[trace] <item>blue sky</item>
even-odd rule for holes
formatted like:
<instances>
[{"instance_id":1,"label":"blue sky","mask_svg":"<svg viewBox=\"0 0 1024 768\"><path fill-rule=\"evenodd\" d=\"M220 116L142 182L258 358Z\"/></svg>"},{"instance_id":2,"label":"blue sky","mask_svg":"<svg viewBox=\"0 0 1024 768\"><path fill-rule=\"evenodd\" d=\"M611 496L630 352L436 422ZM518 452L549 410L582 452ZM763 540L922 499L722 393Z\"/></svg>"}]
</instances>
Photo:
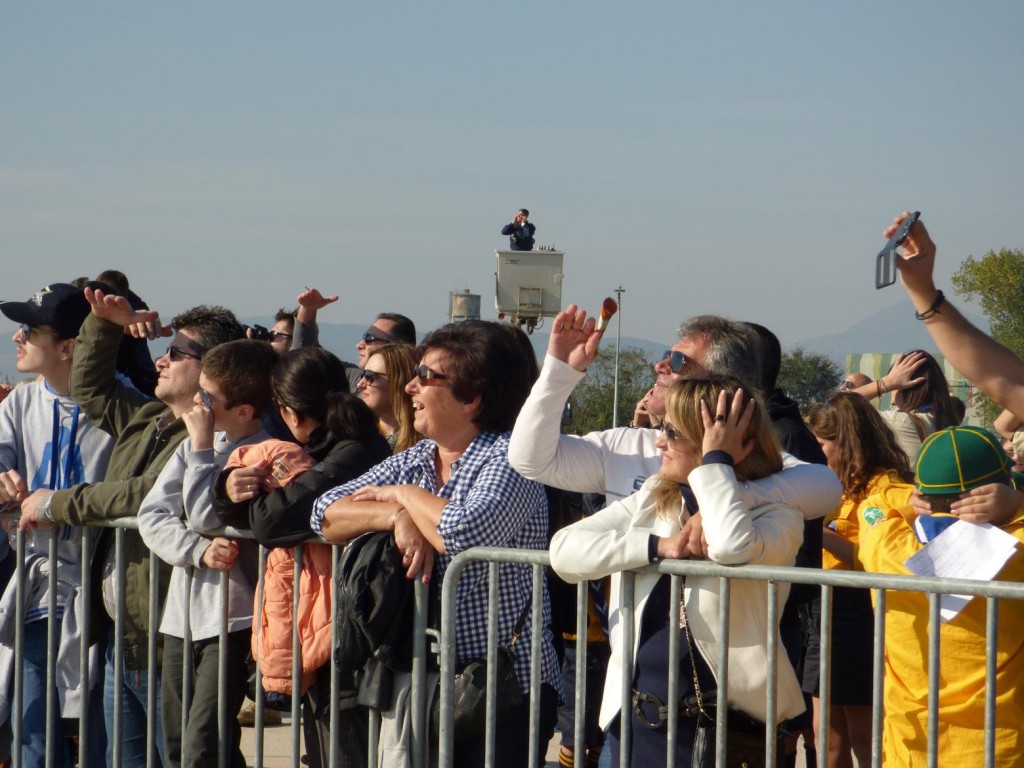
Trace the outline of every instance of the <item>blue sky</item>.
<instances>
[{"instance_id":1,"label":"blue sky","mask_svg":"<svg viewBox=\"0 0 1024 768\"><path fill-rule=\"evenodd\" d=\"M425 331L446 321L448 291L469 288L483 296L484 317L493 316L494 250L508 242L497 232L519 206L530 207L539 242L567 251L563 297L596 308L617 285L625 287L622 334L670 342L679 319L707 311L760 322L776 330L784 343L843 330L865 316L905 299L901 289L873 290L873 261L884 225L904 207L920 209L940 248L939 282L945 286L962 257L1004 247L1024 247L1022 109L1024 3L825 2L598 3L261 3L7 3L0 12L0 245L8 266L0 298L21 300L46 283L119 267L142 296L168 316L195 303L224 303L245 316L272 312L310 284L343 297L323 318L327 322L364 322L383 309L405 312Z\"/></svg>"}]
</instances>

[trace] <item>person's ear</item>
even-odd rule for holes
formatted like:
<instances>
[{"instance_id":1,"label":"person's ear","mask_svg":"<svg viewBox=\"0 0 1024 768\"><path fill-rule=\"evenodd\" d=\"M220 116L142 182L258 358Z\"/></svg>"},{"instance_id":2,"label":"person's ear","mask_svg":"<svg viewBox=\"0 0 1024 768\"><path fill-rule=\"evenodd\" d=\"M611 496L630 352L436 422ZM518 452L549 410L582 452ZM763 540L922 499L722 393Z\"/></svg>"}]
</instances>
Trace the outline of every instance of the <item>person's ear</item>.
<instances>
[{"instance_id":1,"label":"person's ear","mask_svg":"<svg viewBox=\"0 0 1024 768\"><path fill-rule=\"evenodd\" d=\"M75 347L75 338L62 340L58 343L57 347L61 360L64 361L71 360L73 356Z\"/></svg>"},{"instance_id":2,"label":"person's ear","mask_svg":"<svg viewBox=\"0 0 1024 768\"><path fill-rule=\"evenodd\" d=\"M245 421L252 421L255 417L255 408L250 404L243 404L245 403L236 406L236 412L240 420Z\"/></svg>"}]
</instances>

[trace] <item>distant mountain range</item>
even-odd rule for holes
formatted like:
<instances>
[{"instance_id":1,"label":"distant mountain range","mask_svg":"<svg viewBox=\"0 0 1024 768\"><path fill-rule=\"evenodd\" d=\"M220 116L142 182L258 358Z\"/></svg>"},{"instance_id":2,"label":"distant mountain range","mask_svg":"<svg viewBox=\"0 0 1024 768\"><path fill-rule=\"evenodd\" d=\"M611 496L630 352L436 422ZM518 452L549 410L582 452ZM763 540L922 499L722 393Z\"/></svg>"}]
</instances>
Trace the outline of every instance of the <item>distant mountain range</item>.
<instances>
[{"instance_id":1,"label":"distant mountain range","mask_svg":"<svg viewBox=\"0 0 1024 768\"><path fill-rule=\"evenodd\" d=\"M914 318L913 311L908 302L900 302L889 308L861 320L844 332L828 336L813 337L793 342L783 338L783 348L788 349L799 345L806 351L826 354L845 366L846 354L862 352L889 353L918 348L935 351L935 346L923 325ZM357 357L355 346L365 330L365 325L347 324L324 324L320 326L320 343L344 360L355 361ZM667 339L658 342L632 337L622 337L621 348L635 347L641 349L652 362L658 359L664 351ZM0 381L7 379L17 381L20 377L16 369L16 358L13 345L0 343ZM543 359L548 339L548 328L541 328L530 337L539 360ZM989 325L984 317L968 308L966 315L977 326L987 330ZM264 316L241 319L244 323L270 326L273 322L272 318ZM159 355L166 346L166 339L151 343L154 356ZM614 349L615 338L613 334L607 334L603 342L605 349Z\"/></svg>"}]
</instances>

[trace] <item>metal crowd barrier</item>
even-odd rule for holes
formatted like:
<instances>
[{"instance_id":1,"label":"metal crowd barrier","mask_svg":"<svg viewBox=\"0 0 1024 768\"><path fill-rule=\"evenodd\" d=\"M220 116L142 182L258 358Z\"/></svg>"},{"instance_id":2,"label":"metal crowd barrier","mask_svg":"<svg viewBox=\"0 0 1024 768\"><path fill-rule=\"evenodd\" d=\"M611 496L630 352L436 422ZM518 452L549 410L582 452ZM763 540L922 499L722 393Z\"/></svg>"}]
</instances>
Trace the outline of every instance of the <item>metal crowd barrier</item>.
<instances>
[{"instance_id":1,"label":"metal crowd barrier","mask_svg":"<svg viewBox=\"0 0 1024 768\"><path fill-rule=\"evenodd\" d=\"M667 561L622 575L621 596L625 657L621 682L622 712L629 712L632 702L634 619L634 582L637 574L654 572L671 576L670 626L677 626L682 576L691 575L721 579L719 635L716 765L725 766L727 654L730 583L736 579L768 582L768 624L777 624L780 610L779 583L820 584L822 603L820 694L823 703L829 700L832 587L872 588L875 597L874 692L872 727L872 766L881 766L882 708L886 590L925 592L929 595L929 637L928 766L938 766L938 683L940 676L939 594L964 594L987 599L985 735L984 766L995 767L995 646L999 599L1024 599L1024 584L974 581L761 566L724 566L702 561ZM489 564L488 670L495 670L499 639L497 635L499 564L513 563L533 568L532 636L542 637L543 573L550 560L547 551L478 548L461 553L451 561L442 584L440 634L436 649L440 657L440 726L436 765L451 767L456 748L452 708L455 664L455 596L459 578L468 564L482 560ZM413 768L427 768L433 743L428 731L429 702L435 691L426 689L432 649L428 647L428 591L417 581L414 613L410 758ZM25 573L19 566L14 575L17 593L14 686L11 723L13 766L19 766L22 742L24 630ZM578 586L576 615L577 657L575 744L583 744L583 704L586 694L586 662L587 584ZM150 714L157 711L157 635L161 589L156 558L151 558L147 707ZM539 765L540 735L541 643L532 643L529 689L531 768ZM668 755L672 754L677 738L680 644L674 632L669 648ZM132 517L83 528L83 552L90 553L96 527L114 527L116 570L125 579L124 534L138 525ZM57 653L56 570L51 568L47 675L48 691L55 686ZM103 713L90 712L85 692L78 731L79 751L83 761L96 728L103 728ZM330 768L340 765L337 740L339 673L331 663ZM264 695L257 675L256 726L252 765L265 766ZM767 721L774 722L777 682L776 655L778 635L768 638ZM496 683L490 674L487 681L488 726L485 737L486 766L494 764ZM300 765L302 715L300 697L293 694L291 716L291 765ZM112 742L113 766L122 765L121 735L123 714L120 695L114 697ZM818 760L823 767L827 756L828 706L822 706L819 719ZM620 718L620 766L629 766L630 718ZM147 719L147 765L159 765L154 718ZM369 733L369 765L375 767L380 714L371 713ZM222 574L221 648L226 647L228 622L227 573ZM113 668L123 673L124 653L122 633L114 629ZM88 555L82 565L82 601L87 606L93 589ZM766 764L777 765L775 727L766 726ZM79 654L84 692L88 690L89 650L83 638ZM188 702L191 657L185 637L183 701ZM228 679L225 655L220 654L219 689L246 683ZM222 696L218 720L221 735L238 712L229 712ZM50 561L56 558L57 529L40 530L34 536L48 536ZM54 768L55 740L61 735L47 731L47 768ZM257 605L262 605L266 551L261 547ZM300 654L293 652L292 675L293 691L300 690ZM114 628L125 622L124 590L120 590ZM25 561L25 538L19 531L16 541L17 564ZM303 547L295 547L295 584L300 580ZM219 765L228 765L228 742L222 735ZM225 529L217 534L252 539L250 532ZM54 716L59 703L47 696L47 713ZM82 638L88 637L88 614L82 611ZM332 625L336 626L337 584L332 599ZM298 648L298 628L293 622L293 648ZM293 610L298 611L299 590L295 589ZM577 751L576 766L583 766L582 750ZM341 548L333 547L336 566Z\"/></svg>"}]
</instances>

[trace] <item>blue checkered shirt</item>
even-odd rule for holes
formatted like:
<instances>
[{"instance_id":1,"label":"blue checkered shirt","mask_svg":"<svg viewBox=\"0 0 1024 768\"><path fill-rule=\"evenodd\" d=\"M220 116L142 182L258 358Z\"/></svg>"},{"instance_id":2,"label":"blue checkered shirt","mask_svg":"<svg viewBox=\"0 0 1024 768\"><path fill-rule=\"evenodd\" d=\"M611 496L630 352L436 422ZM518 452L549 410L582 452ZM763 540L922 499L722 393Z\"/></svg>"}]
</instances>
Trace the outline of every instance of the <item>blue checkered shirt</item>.
<instances>
[{"instance_id":1,"label":"blue checkered shirt","mask_svg":"<svg viewBox=\"0 0 1024 768\"><path fill-rule=\"evenodd\" d=\"M452 467L450 480L439 489L435 463L436 443L426 438L408 450L394 455L355 480L330 490L315 501L310 526L317 535L322 535L323 514L331 503L367 485L415 484L448 501L443 509L437 531L444 541L446 552L435 557L433 583L439 584L454 554L475 546L533 549L545 549L548 524L547 500L543 485L524 478L509 466L507 455L509 434L488 432L478 435ZM486 654L488 577L486 562L471 563L463 572L457 591L457 614L456 641L459 659L482 657ZM516 620L532 593L532 572L529 566L502 564L499 590L498 641L507 643ZM561 682L550 630L550 603L544 581L542 680L561 692ZM528 611L524 629L515 647L515 669L524 692L528 691L531 645L531 617Z\"/></svg>"}]
</instances>

